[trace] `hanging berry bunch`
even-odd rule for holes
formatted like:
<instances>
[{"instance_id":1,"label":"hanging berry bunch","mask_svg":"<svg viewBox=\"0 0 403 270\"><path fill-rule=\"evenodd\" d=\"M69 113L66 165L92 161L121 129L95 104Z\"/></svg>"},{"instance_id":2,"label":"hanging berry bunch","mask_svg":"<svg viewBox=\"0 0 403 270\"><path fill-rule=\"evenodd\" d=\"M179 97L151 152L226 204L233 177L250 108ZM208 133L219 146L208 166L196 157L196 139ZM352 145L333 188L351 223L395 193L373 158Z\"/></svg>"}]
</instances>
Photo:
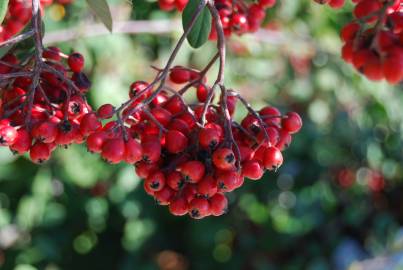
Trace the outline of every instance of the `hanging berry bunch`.
<instances>
[{"instance_id":1,"label":"hanging berry bunch","mask_svg":"<svg viewBox=\"0 0 403 270\"><path fill-rule=\"evenodd\" d=\"M342 56L345 61L352 64L356 69L369 79L375 81L385 80L391 84L397 84L403 81L403 0L352 0L356 5L353 12L355 20L345 26L341 31L341 37L344 44L342 50ZM322 4L328 3L332 8L338 8L343 6L345 0L314 0Z\"/></svg>"},{"instance_id":2,"label":"hanging berry bunch","mask_svg":"<svg viewBox=\"0 0 403 270\"><path fill-rule=\"evenodd\" d=\"M31 8L32 10L32 5L31 1L23 0L9 0L8 4L8 8L3 22L0 28L0 42L7 40L22 31L31 19L32 15ZM40 0L40 8L42 15L44 12L44 8L52 4L53 0ZM64 5L72 2L72 0L58 0L57 2Z\"/></svg>"},{"instance_id":3,"label":"hanging berry bunch","mask_svg":"<svg viewBox=\"0 0 403 270\"><path fill-rule=\"evenodd\" d=\"M183 35L165 67L159 70L153 82L136 81L132 83L129 92L129 100L117 108L110 104L102 105L96 113L87 114L83 118L80 128L83 134L88 135L86 142L89 151L100 154L104 160L113 164L123 162L135 165L137 175L144 179L143 185L146 192L155 198L160 205L167 205L173 215L189 215L197 219L212 215L218 216L224 213L227 207L226 193L231 192L243 185L245 177L256 181L262 177L265 170L275 170L283 164L282 150L291 143L291 135L299 131L302 125L301 119L297 113L293 112L283 115L274 107L266 107L257 112L237 93L224 86L225 49L224 42L224 32L218 11L213 2L202 2L196 6ZM218 31L218 52L203 70L196 70L181 66L171 66L186 37L192 39L192 29L196 24L201 23L198 19L201 13L206 11L210 13ZM240 123L233 118L237 102L246 107L249 112ZM218 60L220 68L214 84L208 85L206 74ZM182 96L191 91L195 91L198 101L188 104ZM112 118L115 114L116 118L102 126L100 120ZM172 84L181 86L178 91L170 86Z\"/></svg>"},{"instance_id":4,"label":"hanging berry bunch","mask_svg":"<svg viewBox=\"0 0 403 270\"><path fill-rule=\"evenodd\" d=\"M376 0L361 0L356 4L354 11L355 20L345 26L342 30L341 35L342 39L345 43L342 50L342 55L344 60L350 63L370 80L378 81L385 79L392 84L396 84L403 81L403 0L384 1Z\"/></svg>"},{"instance_id":5,"label":"hanging berry bunch","mask_svg":"<svg viewBox=\"0 0 403 270\"><path fill-rule=\"evenodd\" d=\"M224 86L225 50L225 29L217 2L206 0L191 2L185 7L183 19L184 32L163 69L158 69L155 79L151 82L136 81L130 86L129 99L118 108L110 104L104 104L94 113L86 102L84 95L90 87L90 82L82 72L84 60L81 54L75 52L65 56L57 47L43 48L42 41L41 17L39 0L32 0L32 29L1 43L0 45L15 48L0 60L0 144L19 154L29 152L32 162L41 163L49 159L52 151L59 145L64 146L85 141L90 152L97 153L106 161L112 164L123 162L134 165L136 173L144 180L144 190L156 199L159 204L168 206L173 215L189 215L194 218L201 218L211 215L218 216L224 213L227 207L226 194L242 186L245 178L256 180L261 178L265 170L276 170L283 162L282 150L291 143L291 135L299 131L302 125L301 117L294 112L283 115L275 107L266 107L256 112L238 93ZM186 39L195 49L207 41L212 28L217 32L217 52L203 70L196 70L181 66L173 66L176 56ZM35 52L24 58L17 58L13 52L21 40L33 39ZM233 117L237 102L246 107L249 113L238 123ZM219 68L214 84L208 84L207 74L218 61ZM187 103L182 95L195 90L198 102Z\"/></svg>"},{"instance_id":6,"label":"hanging berry bunch","mask_svg":"<svg viewBox=\"0 0 403 270\"><path fill-rule=\"evenodd\" d=\"M262 24L266 14L266 9L273 7L277 0L261 0L250 3L247 1L242 0L238 1L226 0L215 0L214 4L219 13L225 36L229 36L233 33L240 35L241 34L249 32L256 32ZM180 11L183 11L189 0L158 0L159 6L162 10L170 11L176 8ZM217 37L217 33L215 27L212 27L209 39L215 40Z\"/></svg>"},{"instance_id":7,"label":"hanging berry bunch","mask_svg":"<svg viewBox=\"0 0 403 270\"><path fill-rule=\"evenodd\" d=\"M34 53L24 58L18 58L12 53L5 55L0 61L0 145L8 147L14 152L20 154L29 152L31 160L36 163L41 163L49 159L52 152L58 145L67 146L73 143L80 143L85 140L79 129L83 116L91 112L91 108L87 103L84 96L90 86L90 82L82 71L84 64L84 60L81 54L75 53L66 56L56 47L43 48L39 3L34 1L33 12L32 29L26 37L34 39L35 47ZM13 45L12 41L4 44Z\"/></svg>"}]
</instances>

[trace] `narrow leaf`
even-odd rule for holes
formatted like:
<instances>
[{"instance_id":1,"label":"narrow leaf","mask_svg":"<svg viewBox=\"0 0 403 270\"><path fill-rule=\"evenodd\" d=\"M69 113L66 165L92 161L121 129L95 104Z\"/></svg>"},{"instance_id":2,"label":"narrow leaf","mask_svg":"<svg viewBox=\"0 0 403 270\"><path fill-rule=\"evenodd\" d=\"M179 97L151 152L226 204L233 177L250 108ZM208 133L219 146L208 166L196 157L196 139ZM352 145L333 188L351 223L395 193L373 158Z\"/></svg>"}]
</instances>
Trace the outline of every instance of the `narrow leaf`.
<instances>
[{"instance_id":1,"label":"narrow leaf","mask_svg":"<svg viewBox=\"0 0 403 270\"><path fill-rule=\"evenodd\" d=\"M7 12L9 0L1 0L0 3L0 24L2 23L4 19Z\"/></svg>"},{"instance_id":2,"label":"narrow leaf","mask_svg":"<svg viewBox=\"0 0 403 270\"><path fill-rule=\"evenodd\" d=\"M85 0L88 2L87 3L96 15L110 32L112 32L113 26L113 24L111 12L108 3L104 0Z\"/></svg>"},{"instance_id":3,"label":"narrow leaf","mask_svg":"<svg viewBox=\"0 0 403 270\"><path fill-rule=\"evenodd\" d=\"M187 37L189 44L194 48L198 48L202 46L208 39L211 29L212 18L210 13L207 7L204 7L198 18L197 18L193 27ZM182 19L182 24L185 31L190 24L193 17L200 3L198 0L190 0L185 8L183 12Z\"/></svg>"}]
</instances>

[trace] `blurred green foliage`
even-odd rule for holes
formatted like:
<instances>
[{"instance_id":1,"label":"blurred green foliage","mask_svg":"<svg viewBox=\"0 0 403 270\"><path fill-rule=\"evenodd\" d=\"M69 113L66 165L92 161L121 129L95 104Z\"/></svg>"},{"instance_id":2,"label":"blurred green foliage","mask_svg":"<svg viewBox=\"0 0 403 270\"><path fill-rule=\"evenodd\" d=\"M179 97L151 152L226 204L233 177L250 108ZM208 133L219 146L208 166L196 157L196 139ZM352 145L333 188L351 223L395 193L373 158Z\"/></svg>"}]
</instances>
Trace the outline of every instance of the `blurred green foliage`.
<instances>
[{"instance_id":1,"label":"blurred green foliage","mask_svg":"<svg viewBox=\"0 0 403 270\"><path fill-rule=\"evenodd\" d=\"M143 191L141 180L135 175L133 167L125 165L110 166L87 152L83 146L72 146L67 150L59 149L51 161L42 166L33 165L24 157L17 158L5 149L0 149L0 268L21 270L96 269L161 269L165 270L200 269L255 269L260 270L283 269L346 269L353 261L400 251L403 247L401 225L403 221L402 203L403 185L403 94L401 86L392 87L382 83L370 83L340 59L338 31L351 17L351 5L338 12L304 0L285 0L269 11L267 23L278 31L231 38L225 79L227 86L239 90L257 109L269 103L280 107L284 111L295 110L303 114L304 126L285 154L285 165L276 173L269 173L260 181L247 183L230 196L230 211L226 216L195 221L187 217L172 217L165 207L160 207ZM154 73L149 65L162 66L180 34L180 28L171 33L157 36L151 34L130 35L116 34L79 38L59 45L67 52L73 49L84 53L87 60L87 70L93 82L90 100L94 107L106 102L118 104L126 99L128 84L135 80L151 80ZM56 5L49 9L45 20L47 32L94 23L84 1L77 1L65 10ZM160 20L177 20L179 14L159 12L155 2L135 1L132 7L128 1L110 1L115 20L143 19ZM214 44L210 43L195 52L186 43L178 58L178 64L201 68L214 53ZM239 107L237 117L243 116L246 111ZM280 33L281 39L273 38ZM209 77L214 80L214 71Z\"/></svg>"}]
</instances>

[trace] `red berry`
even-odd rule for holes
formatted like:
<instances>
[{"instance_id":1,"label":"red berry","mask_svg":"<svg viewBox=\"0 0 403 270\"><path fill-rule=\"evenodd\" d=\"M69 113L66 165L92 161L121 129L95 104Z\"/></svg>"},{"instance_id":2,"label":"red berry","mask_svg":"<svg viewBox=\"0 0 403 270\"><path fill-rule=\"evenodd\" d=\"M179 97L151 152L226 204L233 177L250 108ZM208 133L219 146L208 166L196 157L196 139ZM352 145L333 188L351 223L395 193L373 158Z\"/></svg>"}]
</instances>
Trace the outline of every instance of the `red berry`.
<instances>
[{"instance_id":1,"label":"red berry","mask_svg":"<svg viewBox=\"0 0 403 270\"><path fill-rule=\"evenodd\" d=\"M163 173L159 171L154 173L153 173L147 177L144 181L144 185L154 192L157 192L163 189L165 185L165 177Z\"/></svg>"},{"instance_id":2,"label":"red berry","mask_svg":"<svg viewBox=\"0 0 403 270\"><path fill-rule=\"evenodd\" d=\"M190 81L191 79L191 72L187 69L181 66L176 66L172 68L169 75L171 81L177 84L182 84Z\"/></svg>"},{"instance_id":3,"label":"red berry","mask_svg":"<svg viewBox=\"0 0 403 270\"><path fill-rule=\"evenodd\" d=\"M280 150L278 148L274 147L269 147L265 150L264 155L264 159L263 161L265 168L269 170L276 169L282 165L283 161L283 157Z\"/></svg>"},{"instance_id":4,"label":"red berry","mask_svg":"<svg viewBox=\"0 0 403 270\"><path fill-rule=\"evenodd\" d=\"M197 190L198 194L206 198L209 198L216 194L218 189L217 187L217 183L216 179L212 176L209 175L209 176L204 177L197 185Z\"/></svg>"},{"instance_id":5,"label":"red berry","mask_svg":"<svg viewBox=\"0 0 403 270\"><path fill-rule=\"evenodd\" d=\"M221 194L222 193L218 193L211 197L210 200L210 210L212 215L215 216L220 216L226 213L227 211L228 205L228 201L225 195Z\"/></svg>"},{"instance_id":6,"label":"red berry","mask_svg":"<svg viewBox=\"0 0 403 270\"><path fill-rule=\"evenodd\" d=\"M50 158L51 152L48 144L46 144L41 142L37 142L31 147L30 152L30 157L33 162L36 163L40 164L46 161Z\"/></svg>"},{"instance_id":7,"label":"red berry","mask_svg":"<svg viewBox=\"0 0 403 270\"><path fill-rule=\"evenodd\" d=\"M159 191L154 193L154 196L156 200L159 205L169 205L170 203L171 198L174 196L174 191L170 188L167 186L166 186L161 190Z\"/></svg>"},{"instance_id":8,"label":"red berry","mask_svg":"<svg viewBox=\"0 0 403 270\"><path fill-rule=\"evenodd\" d=\"M301 129L302 125L302 120L298 113L293 112L289 112L282 120L282 125L283 129L287 131L291 134L298 132Z\"/></svg>"},{"instance_id":9,"label":"red berry","mask_svg":"<svg viewBox=\"0 0 403 270\"><path fill-rule=\"evenodd\" d=\"M261 164L257 161L254 160L250 160L242 164L242 175L252 180L258 180L262 177L264 173L264 169Z\"/></svg>"},{"instance_id":10,"label":"red berry","mask_svg":"<svg viewBox=\"0 0 403 270\"><path fill-rule=\"evenodd\" d=\"M124 159L125 155L125 147L124 140L121 138L116 138L112 139L106 140L102 147L101 157L111 164L116 164L120 162Z\"/></svg>"},{"instance_id":11,"label":"red berry","mask_svg":"<svg viewBox=\"0 0 403 270\"><path fill-rule=\"evenodd\" d=\"M180 166L180 170L186 182L195 183L199 182L203 177L205 172L205 168L204 164L198 161L188 161Z\"/></svg>"},{"instance_id":12,"label":"red berry","mask_svg":"<svg viewBox=\"0 0 403 270\"><path fill-rule=\"evenodd\" d=\"M169 205L169 209L170 213L176 216L182 216L187 214L188 212L188 203L185 198L181 197L176 198L172 199Z\"/></svg>"},{"instance_id":13,"label":"red berry","mask_svg":"<svg viewBox=\"0 0 403 270\"><path fill-rule=\"evenodd\" d=\"M17 137L17 131L14 127L8 126L2 126L4 127L0 127L0 146L9 146L13 144L16 141Z\"/></svg>"},{"instance_id":14,"label":"red berry","mask_svg":"<svg viewBox=\"0 0 403 270\"><path fill-rule=\"evenodd\" d=\"M220 133L216 129L210 128L203 128L205 129L201 129L199 135L199 143L203 148L207 148L214 149L220 142Z\"/></svg>"},{"instance_id":15,"label":"red berry","mask_svg":"<svg viewBox=\"0 0 403 270\"><path fill-rule=\"evenodd\" d=\"M135 139L129 138L127 142L125 144L125 148L124 161L129 164L133 164L142 159L142 148L140 144Z\"/></svg>"},{"instance_id":16,"label":"red berry","mask_svg":"<svg viewBox=\"0 0 403 270\"><path fill-rule=\"evenodd\" d=\"M235 169L235 164L236 160L234 152L231 149L227 148L222 148L218 149L214 152L212 157L213 163L218 169L223 170L231 170Z\"/></svg>"},{"instance_id":17,"label":"red berry","mask_svg":"<svg viewBox=\"0 0 403 270\"><path fill-rule=\"evenodd\" d=\"M178 191L179 190L184 186L185 182L184 178L183 178L182 174L176 171L172 171L174 172L169 173L166 178L167 185L174 190Z\"/></svg>"},{"instance_id":18,"label":"red berry","mask_svg":"<svg viewBox=\"0 0 403 270\"><path fill-rule=\"evenodd\" d=\"M16 138L13 143L10 147L10 151L11 150L21 155L29 151L30 148L32 143L32 139L29 133L24 129L20 128L17 132L17 134Z\"/></svg>"},{"instance_id":19,"label":"red berry","mask_svg":"<svg viewBox=\"0 0 403 270\"><path fill-rule=\"evenodd\" d=\"M175 154L182 152L185 150L188 144L188 140L186 136L182 133L179 131L173 130L169 130L166 135L165 138L166 142L165 146L168 151Z\"/></svg>"},{"instance_id":20,"label":"red berry","mask_svg":"<svg viewBox=\"0 0 403 270\"><path fill-rule=\"evenodd\" d=\"M75 53L70 54L67 61L70 68L73 72L78 73L83 69L84 65L84 57L79 53L75 52Z\"/></svg>"},{"instance_id":21,"label":"red berry","mask_svg":"<svg viewBox=\"0 0 403 270\"><path fill-rule=\"evenodd\" d=\"M210 215L210 204L208 200L207 199L199 198L194 198L189 204L189 214L192 218L199 219L203 218L209 215Z\"/></svg>"},{"instance_id":22,"label":"red berry","mask_svg":"<svg viewBox=\"0 0 403 270\"><path fill-rule=\"evenodd\" d=\"M240 176L238 173L230 171L224 171L226 172L222 172L217 175L217 181L218 191L221 192L230 192L237 188L239 185L240 180Z\"/></svg>"},{"instance_id":23,"label":"red berry","mask_svg":"<svg viewBox=\"0 0 403 270\"><path fill-rule=\"evenodd\" d=\"M110 119L113 115L115 113L115 109L113 105L109 104L104 104L97 110L97 114L99 118L104 119Z\"/></svg>"}]
</instances>

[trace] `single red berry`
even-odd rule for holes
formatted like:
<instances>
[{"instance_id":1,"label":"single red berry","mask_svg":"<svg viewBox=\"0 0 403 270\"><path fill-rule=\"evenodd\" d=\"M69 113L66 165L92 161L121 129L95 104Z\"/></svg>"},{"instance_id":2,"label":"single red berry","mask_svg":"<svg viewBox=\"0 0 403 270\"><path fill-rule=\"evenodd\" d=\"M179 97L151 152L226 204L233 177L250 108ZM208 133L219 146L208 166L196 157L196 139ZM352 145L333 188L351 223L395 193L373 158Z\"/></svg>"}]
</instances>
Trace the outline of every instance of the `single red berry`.
<instances>
[{"instance_id":1,"label":"single red berry","mask_svg":"<svg viewBox=\"0 0 403 270\"><path fill-rule=\"evenodd\" d=\"M165 177L163 173L159 171L157 171L148 176L144 181L144 185L154 192L157 192L163 189L165 185L166 182Z\"/></svg>"},{"instance_id":2,"label":"single red berry","mask_svg":"<svg viewBox=\"0 0 403 270\"><path fill-rule=\"evenodd\" d=\"M172 199L169 205L169 209L170 213L176 216L182 216L187 214L188 212L188 203L185 198L181 197L176 198Z\"/></svg>"},{"instance_id":3,"label":"single red berry","mask_svg":"<svg viewBox=\"0 0 403 270\"><path fill-rule=\"evenodd\" d=\"M223 170L231 170L235 169L235 164L236 160L234 152L231 149L227 148L221 148L214 151L212 158L213 162L213 163L218 169Z\"/></svg>"},{"instance_id":4,"label":"single red berry","mask_svg":"<svg viewBox=\"0 0 403 270\"><path fill-rule=\"evenodd\" d=\"M50 158L51 152L48 144L46 144L41 142L37 142L31 147L30 152L30 157L33 162L36 163L40 164L46 161Z\"/></svg>"},{"instance_id":5,"label":"single red berry","mask_svg":"<svg viewBox=\"0 0 403 270\"><path fill-rule=\"evenodd\" d=\"M78 73L83 69L84 65L84 57L79 53L75 52L75 53L70 54L67 61L70 68L73 72Z\"/></svg>"},{"instance_id":6,"label":"single red berry","mask_svg":"<svg viewBox=\"0 0 403 270\"><path fill-rule=\"evenodd\" d=\"M175 193L170 187L166 186L161 190L159 191L154 193L154 196L156 200L159 205L169 205L170 203L171 198L173 197Z\"/></svg>"},{"instance_id":7,"label":"single red berry","mask_svg":"<svg viewBox=\"0 0 403 270\"><path fill-rule=\"evenodd\" d=\"M215 130L217 129L209 128L203 128L205 129L201 129L199 133L199 143L203 148L207 148L214 149L220 142L221 137L219 131Z\"/></svg>"},{"instance_id":8,"label":"single red berry","mask_svg":"<svg viewBox=\"0 0 403 270\"><path fill-rule=\"evenodd\" d=\"M121 138L116 138L112 139L106 140L102 147L101 157L111 164L116 164L120 162L124 159L125 155L125 147L124 140Z\"/></svg>"},{"instance_id":9,"label":"single red berry","mask_svg":"<svg viewBox=\"0 0 403 270\"><path fill-rule=\"evenodd\" d=\"M166 181L168 186L174 190L178 191L179 190L184 186L185 182L185 181L181 173L176 171L173 171L167 175Z\"/></svg>"},{"instance_id":10,"label":"single red berry","mask_svg":"<svg viewBox=\"0 0 403 270\"><path fill-rule=\"evenodd\" d=\"M218 193L211 197L210 200L210 210L212 215L215 216L220 216L226 213L228 208L228 201L225 195L221 194L222 193Z\"/></svg>"},{"instance_id":11,"label":"single red berry","mask_svg":"<svg viewBox=\"0 0 403 270\"><path fill-rule=\"evenodd\" d=\"M158 167L154 164L150 164L143 161L139 162L138 161L135 165L135 171L137 175L141 178L146 178L152 173L156 171L157 171Z\"/></svg>"},{"instance_id":12,"label":"single red berry","mask_svg":"<svg viewBox=\"0 0 403 270\"><path fill-rule=\"evenodd\" d=\"M191 79L191 72L187 69L181 66L176 66L172 68L169 75L171 81L177 84L182 84L190 81Z\"/></svg>"},{"instance_id":13,"label":"single red berry","mask_svg":"<svg viewBox=\"0 0 403 270\"><path fill-rule=\"evenodd\" d=\"M113 115L115 113L115 109L113 105L109 104L104 104L97 110L97 114L99 118L104 119L110 119Z\"/></svg>"},{"instance_id":14,"label":"single red berry","mask_svg":"<svg viewBox=\"0 0 403 270\"><path fill-rule=\"evenodd\" d=\"M125 150L124 161L129 164L133 164L141 160L142 158L142 148L140 144L135 139L131 138L130 137L126 143L125 141Z\"/></svg>"},{"instance_id":15,"label":"single red berry","mask_svg":"<svg viewBox=\"0 0 403 270\"><path fill-rule=\"evenodd\" d=\"M58 133L58 129L56 123L50 121L46 121L38 124L34 126L31 133L33 137L35 139L45 143L51 143L55 141Z\"/></svg>"},{"instance_id":16,"label":"single red berry","mask_svg":"<svg viewBox=\"0 0 403 270\"><path fill-rule=\"evenodd\" d=\"M137 101L141 101L142 100L150 95L152 90L149 84L150 83L148 83L144 81L136 81L131 84L129 92L129 97L133 99L133 98L137 98Z\"/></svg>"},{"instance_id":17,"label":"single red berry","mask_svg":"<svg viewBox=\"0 0 403 270\"><path fill-rule=\"evenodd\" d=\"M198 161L188 161L180 166L180 171L184 178L186 182L192 183L196 183L200 181L203 177L205 172L205 168L204 164Z\"/></svg>"},{"instance_id":18,"label":"single red berry","mask_svg":"<svg viewBox=\"0 0 403 270\"><path fill-rule=\"evenodd\" d=\"M206 198L209 198L216 194L218 189L217 186L217 182L215 178L212 176L210 175L205 177L198 183L197 184L197 190L198 194Z\"/></svg>"},{"instance_id":19,"label":"single red berry","mask_svg":"<svg viewBox=\"0 0 403 270\"><path fill-rule=\"evenodd\" d=\"M169 130L165 136L166 143L165 146L168 151L175 154L182 152L185 150L188 144L188 139L184 134L179 131L173 130Z\"/></svg>"},{"instance_id":20,"label":"single red berry","mask_svg":"<svg viewBox=\"0 0 403 270\"><path fill-rule=\"evenodd\" d=\"M282 128L291 134L298 132L301 129L302 125L302 120L298 113L292 112L290 112L286 114L285 118L282 119Z\"/></svg>"},{"instance_id":21,"label":"single red berry","mask_svg":"<svg viewBox=\"0 0 403 270\"><path fill-rule=\"evenodd\" d=\"M158 161L160 159L161 155L161 144L158 138L152 138L146 142L142 142L143 156L143 160L150 163L154 163Z\"/></svg>"},{"instance_id":22,"label":"single red berry","mask_svg":"<svg viewBox=\"0 0 403 270\"><path fill-rule=\"evenodd\" d=\"M271 170L276 169L282 165L283 161L283 157L280 150L278 148L274 147L268 147L265 151L264 155L264 159L263 162L266 169Z\"/></svg>"},{"instance_id":23,"label":"single red berry","mask_svg":"<svg viewBox=\"0 0 403 270\"><path fill-rule=\"evenodd\" d=\"M220 172L217 176L217 181L218 191L221 192L230 192L237 188L239 186L240 180L240 176L238 173L231 171L223 171L225 172Z\"/></svg>"},{"instance_id":24,"label":"single red berry","mask_svg":"<svg viewBox=\"0 0 403 270\"><path fill-rule=\"evenodd\" d=\"M17 131L14 127L8 126L2 126L4 127L0 127L0 146L9 146L13 144L16 140L18 135Z\"/></svg>"},{"instance_id":25,"label":"single red berry","mask_svg":"<svg viewBox=\"0 0 403 270\"><path fill-rule=\"evenodd\" d=\"M10 150L17 153L21 155L29 151L30 148L32 143L32 139L29 133L25 129L21 128L17 131L17 135L15 140L11 146L10 145Z\"/></svg>"},{"instance_id":26,"label":"single red berry","mask_svg":"<svg viewBox=\"0 0 403 270\"><path fill-rule=\"evenodd\" d=\"M253 160L251 160L242 164L242 175L252 180L258 180L262 177L264 173L264 169L262 165L257 161Z\"/></svg>"},{"instance_id":27,"label":"single red berry","mask_svg":"<svg viewBox=\"0 0 403 270\"><path fill-rule=\"evenodd\" d=\"M89 151L93 153L99 153L102 151L102 147L106 140L107 140L107 136L105 132L99 132L101 131L93 133L87 137L87 146Z\"/></svg>"},{"instance_id":28,"label":"single red berry","mask_svg":"<svg viewBox=\"0 0 403 270\"><path fill-rule=\"evenodd\" d=\"M203 218L211 214L210 211L210 204L208 200L203 198L194 198L189 204L189 214L192 218L199 219Z\"/></svg>"},{"instance_id":29,"label":"single red berry","mask_svg":"<svg viewBox=\"0 0 403 270\"><path fill-rule=\"evenodd\" d=\"M87 136L92 133L101 128L102 128L102 124L101 123L98 119L95 113L88 113L83 116L80 123L80 131L82 135Z\"/></svg>"}]
</instances>

